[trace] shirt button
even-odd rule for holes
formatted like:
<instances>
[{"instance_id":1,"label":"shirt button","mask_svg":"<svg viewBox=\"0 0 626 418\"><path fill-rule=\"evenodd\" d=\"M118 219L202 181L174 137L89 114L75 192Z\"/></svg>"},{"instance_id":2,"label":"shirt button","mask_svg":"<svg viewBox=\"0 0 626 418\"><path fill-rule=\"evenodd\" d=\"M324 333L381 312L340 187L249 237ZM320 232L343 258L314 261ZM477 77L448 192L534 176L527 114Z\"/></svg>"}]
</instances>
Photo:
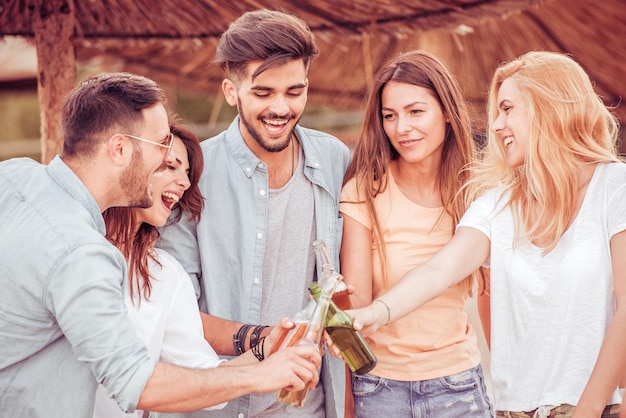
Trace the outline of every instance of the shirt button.
<instances>
[{"instance_id":1,"label":"shirt button","mask_svg":"<svg viewBox=\"0 0 626 418\"><path fill-rule=\"evenodd\" d=\"M260 281L259 278L254 278L253 280L254 284L259 284Z\"/></svg>"},{"instance_id":2,"label":"shirt button","mask_svg":"<svg viewBox=\"0 0 626 418\"><path fill-rule=\"evenodd\" d=\"M264 190L260 190L259 193L262 197L263 196L266 194L266 191Z\"/></svg>"},{"instance_id":3,"label":"shirt button","mask_svg":"<svg viewBox=\"0 0 626 418\"><path fill-rule=\"evenodd\" d=\"M242 413L240 413L236 416L239 418L244 418L244 414Z\"/></svg>"},{"instance_id":4,"label":"shirt button","mask_svg":"<svg viewBox=\"0 0 626 418\"><path fill-rule=\"evenodd\" d=\"M315 162L314 165L315 167L319 167L319 163L317 162Z\"/></svg>"},{"instance_id":5,"label":"shirt button","mask_svg":"<svg viewBox=\"0 0 626 418\"><path fill-rule=\"evenodd\" d=\"M260 239L264 236L263 235L262 233L257 233L257 238Z\"/></svg>"},{"instance_id":6,"label":"shirt button","mask_svg":"<svg viewBox=\"0 0 626 418\"><path fill-rule=\"evenodd\" d=\"M264 166L265 166L263 162L260 162L258 165L259 168L264 168Z\"/></svg>"},{"instance_id":7,"label":"shirt button","mask_svg":"<svg viewBox=\"0 0 626 418\"><path fill-rule=\"evenodd\" d=\"M249 168L248 166L246 169L246 173L247 171L249 173L251 170L250 166Z\"/></svg>"}]
</instances>

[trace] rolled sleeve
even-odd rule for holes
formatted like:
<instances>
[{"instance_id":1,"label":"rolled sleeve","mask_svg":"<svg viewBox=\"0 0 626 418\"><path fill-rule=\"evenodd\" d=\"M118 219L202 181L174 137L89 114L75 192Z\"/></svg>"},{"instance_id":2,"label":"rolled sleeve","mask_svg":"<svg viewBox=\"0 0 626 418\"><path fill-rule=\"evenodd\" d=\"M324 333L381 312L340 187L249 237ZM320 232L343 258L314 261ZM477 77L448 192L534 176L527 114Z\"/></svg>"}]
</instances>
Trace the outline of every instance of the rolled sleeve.
<instances>
[{"instance_id":1,"label":"rolled sleeve","mask_svg":"<svg viewBox=\"0 0 626 418\"><path fill-rule=\"evenodd\" d=\"M145 347L138 337L127 315L122 292L125 285L125 262L120 253L109 245L99 244L80 245L68 251L63 259L51 273L49 282L44 291L44 301L56 319L63 333L70 343L78 360L88 364L97 380L125 411L134 411L143 390L155 367L155 361L151 360Z\"/></svg>"}]
</instances>

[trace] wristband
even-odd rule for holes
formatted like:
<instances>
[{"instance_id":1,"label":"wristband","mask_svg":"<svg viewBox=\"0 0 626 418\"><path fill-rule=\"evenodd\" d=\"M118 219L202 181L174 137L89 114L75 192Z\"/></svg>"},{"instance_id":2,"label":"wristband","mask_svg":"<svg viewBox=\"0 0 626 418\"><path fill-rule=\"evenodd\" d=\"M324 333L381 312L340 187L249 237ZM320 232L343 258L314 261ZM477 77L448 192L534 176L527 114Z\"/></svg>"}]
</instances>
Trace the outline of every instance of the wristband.
<instances>
[{"instance_id":1,"label":"wristband","mask_svg":"<svg viewBox=\"0 0 626 418\"><path fill-rule=\"evenodd\" d=\"M388 317L387 321L385 325L389 324L391 320L391 310L387 303L380 299L376 299L375 301L382 303L386 308L387 309Z\"/></svg>"},{"instance_id":2,"label":"wristband","mask_svg":"<svg viewBox=\"0 0 626 418\"><path fill-rule=\"evenodd\" d=\"M239 329L236 334L233 335L233 348L236 355L242 355L245 351L245 341L248 331L254 326L250 324L243 324Z\"/></svg>"}]
</instances>

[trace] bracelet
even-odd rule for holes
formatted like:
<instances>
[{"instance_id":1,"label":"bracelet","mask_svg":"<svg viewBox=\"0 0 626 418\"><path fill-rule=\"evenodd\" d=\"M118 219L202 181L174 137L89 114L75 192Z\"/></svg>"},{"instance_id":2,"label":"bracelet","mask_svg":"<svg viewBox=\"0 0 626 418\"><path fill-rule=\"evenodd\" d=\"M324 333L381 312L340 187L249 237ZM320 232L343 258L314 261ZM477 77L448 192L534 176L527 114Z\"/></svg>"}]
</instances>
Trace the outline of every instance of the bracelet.
<instances>
[{"instance_id":1,"label":"bracelet","mask_svg":"<svg viewBox=\"0 0 626 418\"><path fill-rule=\"evenodd\" d=\"M250 341L249 345L250 349L252 349L257 346L260 342L261 331L269 326L265 326L259 325L257 327L256 325L250 336Z\"/></svg>"},{"instance_id":2,"label":"bracelet","mask_svg":"<svg viewBox=\"0 0 626 418\"><path fill-rule=\"evenodd\" d=\"M376 299L375 301L382 303L386 308L387 309L388 317L387 321L385 325L389 324L391 320L391 310L387 303L380 299Z\"/></svg>"},{"instance_id":3,"label":"bracelet","mask_svg":"<svg viewBox=\"0 0 626 418\"><path fill-rule=\"evenodd\" d=\"M251 348L252 352L259 361L263 361L265 357L264 352L264 342L266 337L265 336L258 338L258 343Z\"/></svg>"},{"instance_id":4,"label":"bracelet","mask_svg":"<svg viewBox=\"0 0 626 418\"><path fill-rule=\"evenodd\" d=\"M239 355L245 353L245 340L249 329L254 326L250 324L243 324L239 329L236 334L233 335L233 346L235 355Z\"/></svg>"}]
</instances>

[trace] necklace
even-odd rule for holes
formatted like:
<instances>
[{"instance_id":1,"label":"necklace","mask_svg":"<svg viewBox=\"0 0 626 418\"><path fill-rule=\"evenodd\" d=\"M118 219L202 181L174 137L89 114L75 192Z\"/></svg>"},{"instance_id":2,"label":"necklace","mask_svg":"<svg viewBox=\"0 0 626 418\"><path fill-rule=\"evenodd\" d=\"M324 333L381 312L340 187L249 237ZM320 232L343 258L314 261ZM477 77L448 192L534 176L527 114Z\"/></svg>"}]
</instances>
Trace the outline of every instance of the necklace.
<instances>
[{"instance_id":1,"label":"necklace","mask_svg":"<svg viewBox=\"0 0 626 418\"><path fill-rule=\"evenodd\" d=\"M291 139L292 155L291 163L292 161L292 177L295 171L295 150L294 137L292 134Z\"/></svg>"}]
</instances>

